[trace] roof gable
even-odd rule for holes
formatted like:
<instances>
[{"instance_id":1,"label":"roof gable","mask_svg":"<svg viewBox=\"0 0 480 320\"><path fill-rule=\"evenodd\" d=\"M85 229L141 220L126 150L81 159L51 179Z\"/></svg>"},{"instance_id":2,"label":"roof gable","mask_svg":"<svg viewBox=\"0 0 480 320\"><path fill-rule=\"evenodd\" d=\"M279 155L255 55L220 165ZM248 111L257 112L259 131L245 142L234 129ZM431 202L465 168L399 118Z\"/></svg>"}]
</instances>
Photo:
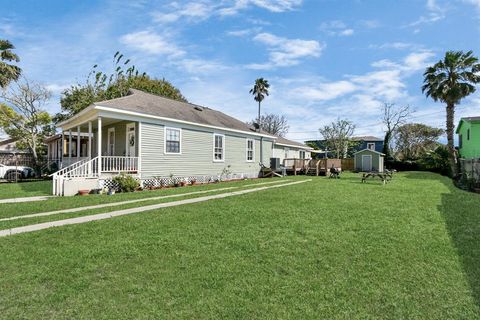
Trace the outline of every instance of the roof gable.
<instances>
[{"instance_id":1,"label":"roof gable","mask_svg":"<svg viewBox=\"0 0 480 320\"><path fill-rule=\"evenodd\" d=\"M366 149L362 149L362 150L355 152L354 155L365 152L369 152L385 156L385 154L377 151L376 150Z\"/></svg>"}]
</instances>

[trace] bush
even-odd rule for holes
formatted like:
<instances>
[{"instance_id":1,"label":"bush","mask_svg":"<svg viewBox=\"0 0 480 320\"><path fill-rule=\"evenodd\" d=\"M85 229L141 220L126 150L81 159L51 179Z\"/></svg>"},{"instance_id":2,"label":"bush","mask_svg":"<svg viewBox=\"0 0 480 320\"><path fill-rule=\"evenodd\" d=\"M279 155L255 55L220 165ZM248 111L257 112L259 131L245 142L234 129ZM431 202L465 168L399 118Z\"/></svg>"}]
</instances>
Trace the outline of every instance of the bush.
<instances>
[{"instance_id":1,"label":"bush","mask_svg":"<svg viewBox=\"0 0 480 320\"><path fill-rule=\"evenodd\" d=\"M419 160L419 163L424 170L435 172L439 173L446 176L451 176L452 174L450 165L449 160L449 152L446 146L441 145L437 147L434 151L428 152Z\"/></svg>"},{"instance_id":2,"label":"bush","mask_svg":"<svg viewBox=\"0 0 480 320\"><path fill-rule=\"evenodd\" d=\"M117 176L116 176L112 179L118 186L121 192L132 192L136 190L139 186L139 182L134 178L131 175L121 174Z\"/></svg>"}]
</instances>

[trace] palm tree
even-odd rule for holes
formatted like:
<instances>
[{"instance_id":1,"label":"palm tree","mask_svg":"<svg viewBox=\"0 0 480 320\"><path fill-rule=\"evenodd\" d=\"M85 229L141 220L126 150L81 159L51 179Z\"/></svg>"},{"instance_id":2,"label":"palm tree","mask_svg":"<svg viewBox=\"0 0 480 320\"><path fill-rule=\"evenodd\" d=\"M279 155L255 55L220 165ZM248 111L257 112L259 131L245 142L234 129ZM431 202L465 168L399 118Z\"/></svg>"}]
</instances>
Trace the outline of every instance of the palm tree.
<instances>
[{"instance_id":1,"label":"palm tree","mask_svg":"<svg viewBox=\"0 0 480 320\"><path fill-rule=\"evenodd\" d=\"M261 109L261 102L264 100L265 96L269 95L268 89L270 85L269 86L268 80L267 80L263 78L259 78L255 80L255 82L254 86L249 92L254 95L254 100L258 102L258 116L257 121L260 131L261 125L260 121L261 119L261 115L260 117Z\"/></svg>"},{"instance_id":2,"label":"palm tree","mask_svg":"<svg viewBox=\"0 0 480 320\"><path fill-rule=\"evenodd\" d=\"M472 51L465 52L461 51L447 51L443 60L438 61L435 65L428 67L424 73L424 82L422 87L422 91L427 97L431 97L435 102L440 101L446 104L446 122L447 144L449 152L450 163L453 175L456 174L454 139L454 117L455 107L462 99L476 91L475 84L480 83L480 66L478 58L474 56Z\"/></svg>"},{"instance_id":3,"label":"palm tree","mask_svg":"<svg viewBox=\"0 0 480 320\"><path fill-rule=\"evenodd\" d=\"M12 81L16 81L20 77L21 71L19 67L14 65L8 64L4 61L12 62L11 61L19 62L19 57L11 50L16 48L7 40L0 39L0 88L6 88L8 84Z\"/></svg>"}]
</instances>

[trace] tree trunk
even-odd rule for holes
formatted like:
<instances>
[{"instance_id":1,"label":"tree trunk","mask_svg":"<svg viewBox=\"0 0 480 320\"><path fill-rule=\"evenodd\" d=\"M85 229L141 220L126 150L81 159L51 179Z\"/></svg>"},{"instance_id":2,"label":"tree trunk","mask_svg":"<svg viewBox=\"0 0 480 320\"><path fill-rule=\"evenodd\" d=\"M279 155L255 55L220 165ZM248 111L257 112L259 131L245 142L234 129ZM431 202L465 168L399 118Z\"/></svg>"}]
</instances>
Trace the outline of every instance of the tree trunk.
<instances>
[{"instance_id":1,"label":"tree trunk","mask_svg":"<svg viewBox=\"0 0 480 320\"><path fill-rule=\"evenodd\" d=\"M390 142L392 134L393 133L389 130L387 130L385 134L384 140L383 151L384 155L385 153L385 159L389 159L390 157L390 150L389 145L390 147Z\"/></svg>"},{"instance_id":2,"label":"tree trunk","mask_svg":"<svg viewBox=\"0 0 480 320\"><path fill-rule=\"evenodd\" d=\"M262 102L258 101L258 115L257 122L259 127L258 131L259 130L260 133L261 127L261 103Z\"/></svg>"},{"instance_id":3,"label":"tree trunk","mask_svg":"<svg viewBox=\"0 0 480 320\"><path fill-rule=\"evenodd\" d=\"M456 158L456 154L454 146L454 104L450 103L448 103L446 109L446 125L447 141L447 145L449 152L449 161L450 163L452 176L454 177L457 175Z\"/></svg>"}]
</instances>

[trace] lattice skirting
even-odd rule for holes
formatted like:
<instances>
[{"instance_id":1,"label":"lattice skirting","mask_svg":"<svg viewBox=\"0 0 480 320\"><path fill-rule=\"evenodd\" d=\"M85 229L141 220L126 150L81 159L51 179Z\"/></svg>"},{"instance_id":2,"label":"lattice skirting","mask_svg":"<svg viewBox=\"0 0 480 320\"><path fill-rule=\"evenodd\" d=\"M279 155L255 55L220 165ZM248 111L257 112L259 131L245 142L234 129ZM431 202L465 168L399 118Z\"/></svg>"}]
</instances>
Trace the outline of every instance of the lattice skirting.
<instances>
[{"instance_id":1,"label":"lattice skirting","mask_svg":"<svg viewBox=\"0 0 480 320\"><path fill-rule=\"evenodd\" d=\"M259 174L230 174L225 176L213 175L192 176L182 177L157 177L141 178L137 178L139 181L142 188L155 188L171 186L183 182L190 184L194 181L198 184L212 183L214 182L235 180L257 178ZM99 187L103 189L103 188L112 189L118 191L119 187L111 178L105 178L99 180Z\"/></svg>"}]
</instances>

